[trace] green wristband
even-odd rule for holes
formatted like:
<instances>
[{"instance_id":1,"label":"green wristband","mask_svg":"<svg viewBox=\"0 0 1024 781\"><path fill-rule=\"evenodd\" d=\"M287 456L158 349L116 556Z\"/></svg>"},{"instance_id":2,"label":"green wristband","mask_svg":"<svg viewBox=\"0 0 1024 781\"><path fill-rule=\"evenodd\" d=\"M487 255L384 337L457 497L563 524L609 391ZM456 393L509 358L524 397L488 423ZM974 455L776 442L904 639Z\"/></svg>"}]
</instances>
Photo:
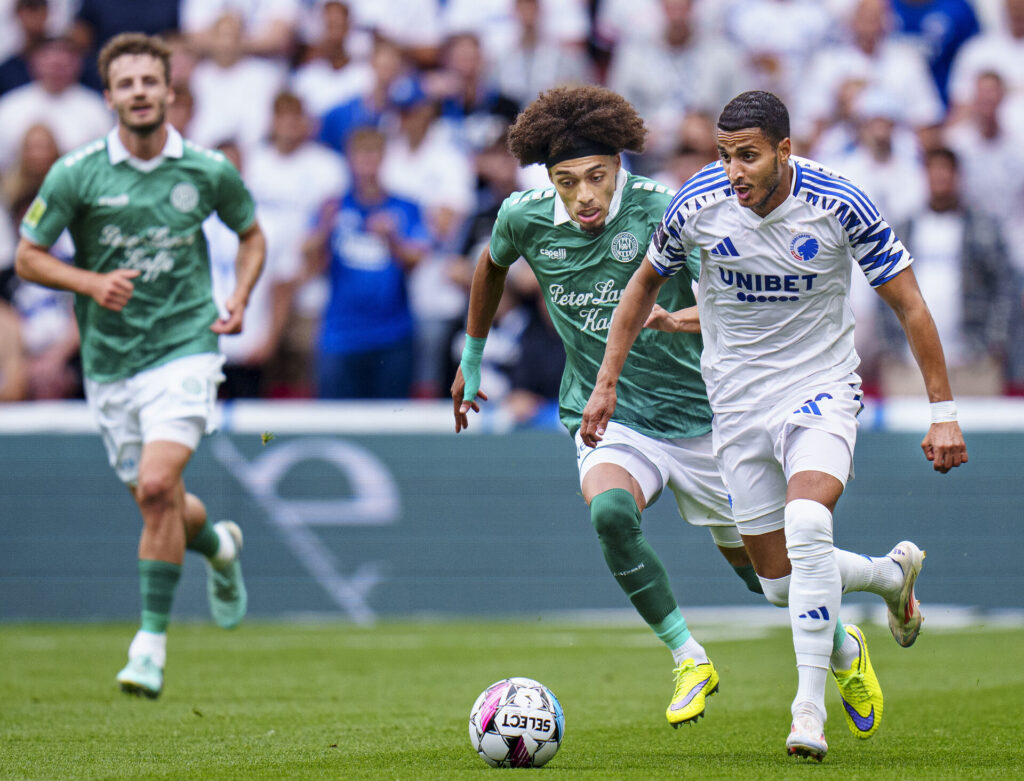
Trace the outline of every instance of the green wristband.
<instances>
[{"instance_id":1,"label":"green wristband","mask_svg":"<svg viewBox=\"0 0 1024 781\"><path fill-rule=\"evenodd\" d=\"M467 334L460 364L465 384L463 399L470 402L476 397L481 381L481 361L487 337L474 337Z\"/></svg>"}]
</instances>

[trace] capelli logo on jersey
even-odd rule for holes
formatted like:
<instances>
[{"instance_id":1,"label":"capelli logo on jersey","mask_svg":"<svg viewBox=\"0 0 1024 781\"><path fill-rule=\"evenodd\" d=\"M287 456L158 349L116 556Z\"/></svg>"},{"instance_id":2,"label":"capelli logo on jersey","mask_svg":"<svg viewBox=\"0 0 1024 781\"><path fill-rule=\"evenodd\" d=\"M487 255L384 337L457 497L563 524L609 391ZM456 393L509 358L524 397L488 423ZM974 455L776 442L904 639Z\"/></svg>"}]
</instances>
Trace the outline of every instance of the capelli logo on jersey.
<instances>
[{"instance_id":1,"label":"capelli logo on jersey","mask_svg":"<svg viewBox=\"0 0 1024 781\"><path fill-rule=\"evenodd\" d=\"M567 257L566 248L548 249L543 249L538 250L540 254L552 260L563 260Z\"/></svg>"},{"instance_id":2,"label":"capelli logo on jersey","mask_svg":"<svg viewBox=\"0 0 1024 781\"><path fill-rule=\"evenodd\" d=\"M130 199L128 194L124 193L116 196L103 196L97 199L97 205L115 208L121 208L127 206L129 203Z\"/></svg>"}]
</instances>

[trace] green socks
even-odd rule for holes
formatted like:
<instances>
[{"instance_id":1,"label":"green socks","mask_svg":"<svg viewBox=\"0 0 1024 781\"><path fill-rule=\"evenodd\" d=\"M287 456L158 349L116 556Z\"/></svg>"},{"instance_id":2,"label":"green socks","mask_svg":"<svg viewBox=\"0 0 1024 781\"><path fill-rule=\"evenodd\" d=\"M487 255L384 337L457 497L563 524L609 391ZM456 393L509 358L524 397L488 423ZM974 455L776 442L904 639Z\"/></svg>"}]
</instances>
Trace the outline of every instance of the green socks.
<instances>
[{"instance_id":1,"label":"green socks","mask_svg":"<svg viewBox=\"0 0 1024 781\"><path fill-rule=\"evenodd\" d=\"M206 520L201 529L191 540L187 541L186 545L186 549L198 552L208 558L215 556L218 551L220 543L218 535L210 522Z\"/></svg>"},{"instance_id":2,"label":"green socks","mask_svg":"<svg viewBox=\"0 0 1024 781\"><path fill-rule=\"evenodd\" d=\"M751 564L741 566L733 566L734 571L745 583L749 591L754 593L763 595L764 591L756 572Z\"/></svg>"},{"instance_id":3,"label":"green socks","mask_svg":"<svg viewBox=\"0 0 1024 781\"><path fill-rule=\"evenodd\" d=\"M848 635L842 622L837 615L833 643L833 653L838 652L842 647Z\"/></svg>"},{"instance_id":4,"label":"green socks","mask_svg":"<svg viewBox=\"0 0 1024 781\"><path fill-rule=\"evenodd\" d=\"M605 560L611 572L638 612L670 649L676 648L688 638L689 632L670 587L667 572L641 532L641 513L632 495L624 489L611 489L595 496L590 505L591 519L599 538Z\"/></svg>"},{"instance_id":5,"label":"green socks","mask_svg":"<svg viewBox=\"0 0 1024 781\"><path fill-rule=\"evenodd\" d=\"M154 633L166 633L174 594L182 569L180 565L158 560L140 559L138 565L142 603L142 615L141 630Z\"/></svg>"}]
</instances>

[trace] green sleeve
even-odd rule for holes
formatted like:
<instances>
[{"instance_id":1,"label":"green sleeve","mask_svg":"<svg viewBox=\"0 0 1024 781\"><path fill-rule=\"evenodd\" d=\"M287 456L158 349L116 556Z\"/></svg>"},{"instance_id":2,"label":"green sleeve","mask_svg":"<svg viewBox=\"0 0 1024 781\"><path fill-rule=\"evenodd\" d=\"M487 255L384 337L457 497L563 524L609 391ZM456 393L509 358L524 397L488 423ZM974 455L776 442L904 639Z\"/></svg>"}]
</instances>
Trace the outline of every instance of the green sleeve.
<instances>
[{"instance_id":1,"label":"green sleeve","mask_svg":"<svg viewBox=\"0 0 1024 781\"><path fill-rule=\"evenodd\" d=\"M78 200L74 177L70 175L70 168L62 158L52 166L46 176L38 194L26 212L21 223L20 232L26 239L40 246L49 247L55 243L64 229L68 227L76 213Z\"/></svg>"},{"instance_id":2,"label":"green sleeve","mask_svg":"<svg viewBox=\"0 0 1024 781\"><path fill-rule=\"evenodd\" d=\"M492 230L489 252L492 260L497 266L509 267L521 256L521 252L516 248L512 234L512 227L510 223L510 200L517 199L523 193L513 193L501 205Z\"/></svg>"},{"instance_id":3,"label":"green sleeve","mask_svg":"<svg viewBox=\"0 0 1024 781\"><path fill-rule=\"evenodd\" d=\"M214 208L221 220L236 233L242 233L252 225L255 220L255 205L252 197L236 168L224 157L219 168L219 177L216 202Z\"/></svg>"}]
</instances>

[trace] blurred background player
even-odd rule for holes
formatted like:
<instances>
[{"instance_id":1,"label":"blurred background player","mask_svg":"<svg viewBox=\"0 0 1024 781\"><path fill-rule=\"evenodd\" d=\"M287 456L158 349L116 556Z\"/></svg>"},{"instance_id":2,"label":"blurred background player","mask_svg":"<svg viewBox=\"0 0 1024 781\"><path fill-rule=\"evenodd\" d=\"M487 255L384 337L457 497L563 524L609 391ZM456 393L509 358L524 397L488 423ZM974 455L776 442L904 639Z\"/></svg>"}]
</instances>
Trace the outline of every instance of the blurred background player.
<instances>
[{"instance_id":1,"label":"blurred background player","mask_svg":"<svg viewBox=\"0 0 1024 781\"><path fill-rule=\"evenodd\" d=\"M241 531L232 521L209 524L203 502L185 490L182 473L209 423L224 358L217 353L217 335L241 331L247 301L262 268L265 248L252 201L235 168L224 157L186 142L165 120L166 105L173 97L169 87L169 50L158 40L139 34L123 34L109 41L98 58L107 102L119 119L113 132L55 163L23 219L16 260L17 273L30 281L75 293L88 403L100 428L111 465L133 494L143 518L138 561L143 619L128 652L128 663L116 678L123 691L155 698L162 692L168 620L186 548L203 553L209 564L208 590L213 618L226 629L238 624L246 612L246 595L240 567ZM211 293L210 271L201 222L213 210L238 233L237 286L225 305L228 317L220 320ZM63 262L46 251L67 227L76 247L73 266Z\"/></svg>"}]
</instances>

